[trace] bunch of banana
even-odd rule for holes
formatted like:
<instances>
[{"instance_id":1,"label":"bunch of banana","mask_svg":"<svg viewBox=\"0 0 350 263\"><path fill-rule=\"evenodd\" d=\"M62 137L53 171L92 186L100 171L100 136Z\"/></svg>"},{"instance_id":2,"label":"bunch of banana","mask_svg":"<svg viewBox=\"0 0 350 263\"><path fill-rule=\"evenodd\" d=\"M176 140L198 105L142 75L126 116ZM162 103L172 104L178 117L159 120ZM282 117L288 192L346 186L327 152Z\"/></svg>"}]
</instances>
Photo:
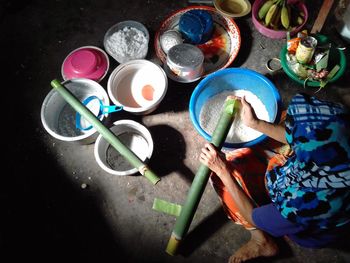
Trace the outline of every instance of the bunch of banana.
<instances>
[{"instance_id":1,"label":"bunch of banana","mask_svg":"<svg viewBox=\"0 0 350 263\"><path fill-rule=\"evenodd\" d=\"M291 9L289 5L287 4L287 0L268 0L264 2L264 3L260 8L258 12L258 16L260 20L264 22L265 26L276 30L280 29L289 30L291 25Z\"/></svg>"}]
</instances>

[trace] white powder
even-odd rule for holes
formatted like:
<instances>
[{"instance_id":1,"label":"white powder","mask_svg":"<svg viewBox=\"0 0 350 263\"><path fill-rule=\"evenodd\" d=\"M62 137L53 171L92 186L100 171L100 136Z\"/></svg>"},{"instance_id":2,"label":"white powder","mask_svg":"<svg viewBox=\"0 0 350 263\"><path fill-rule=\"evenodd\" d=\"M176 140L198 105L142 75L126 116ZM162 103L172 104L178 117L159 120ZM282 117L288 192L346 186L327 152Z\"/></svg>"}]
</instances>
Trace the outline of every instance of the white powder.
<instances>
[{"instance_id":1,"label":"white powder","mask_svg":"<svg viewBox=\"0 0 350 263\"><path fill-rule=\"evenodd\" d=\"M250 103L254 110L258 118L269 122L269 115L267 111L265 106L258 97L251 92L246 90L234 90L232 91L226 91L218 94L209 99L203 106L200 113L200 125L208 134L212 134L216 126L221 114L224 103L228 95L233 95L241 97L245 96L246 100ZM249 141L253 140L263 134L244 125L240 117L240 112L237 112L226 139L226 143L240 143Z\"/></svg>"},{"instance_id":2,"label":"white powder","mask_svg":"<svg viewBox=\"0 0 350 263\"><path fill-rule=\"evenodd\" d=\"M143 32L136 28L127 26L122 29L112 34L106 41L106 47L112 55L114 57L121 63L126 62L132 59L139 59L143 58L147 55L148 47L148 40Z\"/></svg>"}]
</instances>

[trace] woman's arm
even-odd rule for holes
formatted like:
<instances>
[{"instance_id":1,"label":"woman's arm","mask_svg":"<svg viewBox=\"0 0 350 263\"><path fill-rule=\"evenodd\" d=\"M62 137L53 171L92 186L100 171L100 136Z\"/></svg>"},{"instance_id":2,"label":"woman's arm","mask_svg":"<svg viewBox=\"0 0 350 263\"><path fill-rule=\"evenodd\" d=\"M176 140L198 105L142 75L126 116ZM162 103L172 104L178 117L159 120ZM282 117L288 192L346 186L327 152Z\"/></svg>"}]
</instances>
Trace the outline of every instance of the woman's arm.
<instances>
[{"instance_id":1,"label":"woman's arm","mask_svg":"<svg viewBox=\"0 0 350 263\"><path fill-rule=\"evenodd\" d=\"M238 207L239 210L242 215L247 221L247 222L253 226L255 225L252 219L252 212L254 207L250 199L242 189L239 185L236 180L232 178L228 164L225 159L221 156L212 144L207 143L202 149L200 156L200 162L205 165L218 176L227 189Z\"/></svg>"},{"instance_id":2,"label":"woman's arm","mask_svg":"<svg viewBox=\"0 0 350 263\"><path fill-rule=\"evenodd\" d=\"M284 125L280 124L275 124L267 122L263 120L258 120L257 126L253 127L250 128L252 128L260 132L261 132L279 142L287 144L286 138L285 135L285 129Z\"/></svg>"},{"instance_id":3,"label":"woman's arm","mask_svg":"<svg viewBox=\"0 0 350 263\"><path fill-rule=\"evenodd\" d=\"M278 141L283 143L287 143L285 136L285 126L271 123L258 119L251 105L246 101L245 97L239 98L236 97L236 99L240 99L242 107L241 108L241 113L240 115L242 120L245 125L251 128L263 133L268 136Z\"/></svg>"}]
</instances>

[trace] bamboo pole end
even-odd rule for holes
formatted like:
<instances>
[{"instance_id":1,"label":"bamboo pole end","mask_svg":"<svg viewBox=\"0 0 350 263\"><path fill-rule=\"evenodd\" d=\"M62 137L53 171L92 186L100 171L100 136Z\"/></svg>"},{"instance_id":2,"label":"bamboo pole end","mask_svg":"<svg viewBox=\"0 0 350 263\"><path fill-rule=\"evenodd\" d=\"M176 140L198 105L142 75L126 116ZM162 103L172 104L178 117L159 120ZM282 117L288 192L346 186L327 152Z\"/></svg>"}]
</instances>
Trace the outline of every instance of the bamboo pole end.
<instances>
[{"instance_id":1,"label":"bamboo pole end","mask_svg":"<svg viewBox=\"0 0 350 263\"><path fill-rule=\"evenodd\" d=\"M60 86L61 84L57 79L53 79L51 82L51 86L54 88L56 88Z\"/></svg>"},{"instance_id":2,"label":"bamboo pole end","mask_svg":"<svg viewBox=\"0 0 350 263\"><path fill-rule=\"evenodd\" d=\"M172 256L176 255L177 253L178 248L181 242L181 240L176 239L176 237L172 234L169 240L166 250L167 253Z\"/></svg>"},{"instance_id":3,"label":"bamboo pole end","mask_svg":"<svg viewBox=\"0 0 350 263\"><path fill-rule=\"evenodd\" d=\"M144 175L153 185L155 185L161 180L154 172L149 169L146 168L144 172L140 171L140 173Z\"/></svg>"}]
</instances>

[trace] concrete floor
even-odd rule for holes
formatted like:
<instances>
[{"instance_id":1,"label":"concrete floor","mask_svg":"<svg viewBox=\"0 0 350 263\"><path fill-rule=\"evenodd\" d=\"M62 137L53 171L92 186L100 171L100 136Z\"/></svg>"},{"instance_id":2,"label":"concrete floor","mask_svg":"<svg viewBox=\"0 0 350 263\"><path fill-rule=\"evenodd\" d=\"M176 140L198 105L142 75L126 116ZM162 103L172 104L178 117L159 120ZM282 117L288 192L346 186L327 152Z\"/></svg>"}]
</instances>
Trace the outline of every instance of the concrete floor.
<instances>
[{"instance_id":1,"label":"concrete floor","mask_svg":"<svg viewBox=\"0 0 350 263\"><path fill-rule=\"evenodd\" d=\"M229 256L249 239L249 233L226 219L216 195L210 186L206 188L187 236L181 254L173 257L164 252L175 222L175 217L152 210L153 198L160 198L172 202L183 204L199 163L196 158L205 140L197 134L189 118L188 107L189 99L194 88L199 83L181 84L169 80L168 93L158 109L152 114L145 116L137 116L125 113L110 115L111 121L124 118L137 120L149 128L155 141L155 150L149 166L161 177L161 181L155 186L141 176L115 177L101 170L93 156L93 145L77 145L56 140L45 131L40 120L40 107L50 89L50 81L55 78L61 79L60 67L66 55L75 48L86 45L103 46L103 35L112 24L123 20L134 19L145 24L153 37L161 22L171 13L188 5L187 1L123 0L114 1L106 0L48 1L34 0L23 3L16 1L1 1L0 10L1 46L2 62L6 72L2 74L3 110L3 123L5 146L0 195L1 204L0 221L0 262L22 262L31 260L40 262L226 262ZM284 41L266 38L256 31L249 15L235 20L242 35L242 45L238 55L230 67L247 67L268 76L276 85L282 96L284 107L296 92L303 91L312 94L314 89L305 90L291 80L281 71L271 75L265 67L268 58L277 57ZM340 244L336 247L316 250L302 248L292 243L285 242L278 257L257 262L350 262L349 244ZM349 69L341 80L317 93L318 97L342 102L350 106ZM158 62L151 44L147 59ZM312 4L307 1L309 10L315 10L321 1L316 1ZM119 64L111 59L110 72ZM106 88L107 77L100 84ZM310 13L310 22L317 14ZM83 183L89 186L85 189L80 188Z\"/></svg>"}]
</instances>

